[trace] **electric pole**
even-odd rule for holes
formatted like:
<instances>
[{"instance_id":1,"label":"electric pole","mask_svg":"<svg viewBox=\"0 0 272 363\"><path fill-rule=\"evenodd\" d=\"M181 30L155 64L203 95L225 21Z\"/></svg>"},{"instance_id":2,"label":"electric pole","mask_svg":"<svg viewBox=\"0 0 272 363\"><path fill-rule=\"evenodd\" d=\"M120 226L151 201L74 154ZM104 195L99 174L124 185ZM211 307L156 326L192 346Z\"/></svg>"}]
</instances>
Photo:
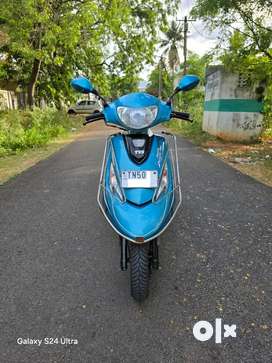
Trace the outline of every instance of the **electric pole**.
<instances>
[{"instance_id":1,"label":"electric pole","mask_svg":"<svg viewBox=\"0 0 272 363\"><path fill-rule=\"evenodd\" d=\"M179 20L176 21L181 21L184 23L183 30L183 56L184 60L183 65L183 74L186 74L187 72L187 45L188 27L188 22L192 21L196 21L193 19L188 19L186 15L184 18L185 19Z\"/></svg>"},{"instance_id":2,"label":"electric pole","mask_svg":"<svg viewBox=\"0 0 272 363\"><path fill-rule=\"evenodd\" d=\"M184 42L183 49L184 63L183 74L186 74L187 72L187 39L188 27L188 23L187 16L185 16L184 19Z\"/></svg>"}]
</instances>

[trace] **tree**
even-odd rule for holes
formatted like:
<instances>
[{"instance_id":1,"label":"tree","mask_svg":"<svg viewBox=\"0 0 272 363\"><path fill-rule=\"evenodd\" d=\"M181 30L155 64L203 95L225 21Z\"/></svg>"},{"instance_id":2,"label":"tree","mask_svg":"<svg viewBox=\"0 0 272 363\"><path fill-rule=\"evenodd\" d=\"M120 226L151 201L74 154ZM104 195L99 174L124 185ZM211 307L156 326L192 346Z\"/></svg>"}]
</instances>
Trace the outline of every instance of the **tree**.
<instances>
[{"instance_id":1,"label":"tree","mask_svg":"<svg viewBox=\"0 0 272 363\"><path fill-rule=\"evenodd\" d=\"M272 52L271 48L272 36L272 28L268 24L272 14L272 7L271 0L231 0L227 1L221 0L197 0L191 14L193 17L201 19L207 24L210 29L220 28L221 34L221 40L227 36L227 40L233 33L233 31L239 32L245 36L245 46L254 49L272 60Z\"/></svg>"},{"instance_id":2,"label":"tree","mask_svg":"<svg viewBox=\"0 0 272 363\"><path fill-rule=\"evenodd\" d=\"M181 120L172 120L171 123L174 127L181 128L186 131L189 136L193 133L199 134L202 129L202 123L204 108L204 92L205 70L206 66L210 61L210 56L206 55L201 57L192 52L188 52L188 72L191 74L195 74L199 76L201 81L199 86L189 92L181 92L176 95L174 99L175 101L175 109L180 111L189 112L190 114L190 118L194 120L193 124L179 121ZM166 68L163 68L162 75L162 98L166 100L173 91L170 73ZM156 96L158 95L159 65L157 65L152 71L149 78L149 84L146 91ZM181 72L176 76L183 77L183 72Z\"/></svg>"},{"instance_id":3,"label":"tree","mask_svg":"<svg viewBox=\"0 0 272 363\"><path fill-rule=\"evenodd\" d=\"M211 57L207 55L200 57L196 53L190 52L188 54L188 69L189 73L194 74L199 76L201 81L200 86L189 92L184 93L180 94L175 97L176 101L176 106L180 108L180 109L184 109L189 103L192 104L200 100L202 103L204 96L204 92L203 88L205 79L205 69L207 65L211 59ZM172 92L173 92L173 88L170 74L164 64L160 70L161 59L152 71L149 77L149 83L146 91L151 94L158 96L159 92L159 74L161 70L162 96L163 99L167 99ZM181 73L176 76L182 77L184 75Z\"/></svg>"},{"instance_id":4,"label":"tree","mask_svg":"<svg viewBox=\"0 0 272 363\"><path fill-rule=\"evenodd\" d=\"M159 62L152 71L149 77L148 82L148 86L146 90L146 92L147 92L157 97L159 96L163 99L167 99L171 93L173 89L170 75L162 57Z\"/></svg>"},{"instance_id":5,"label":"tree","mask_svg":"<svg viewBox=\"0 0 272 363\"><path fill-rule=\"evenodd\" d=\"M165 5L175 7L178 0L167 0L166 3L159 0L58 0L2 0L0 4L0 29L9 35L9 43L0 46L0 54L3 61L0 65L0 74L3 79L14 80L28 90L28 103L31 108L37 99L43 97L58 104L72 97L72 93L69 87L69 81L75 73L81 72L92 78L94 82L99 84L103 92L110 93L113 87L109 83L113 82L114 87L124 87L129 88L124 79L130 79L133 85L139 72L145 64L152 61L158 30L165 21L167 9ZM116 94L121 90L116 89Z\"/></svg>"},{"instance_id":6,"label":"tree","mask_svg":"<svg viewBox=\"0 0 272 363\"><path fill-rule=\"evenodd\" d=\"M255 89L261 91L266 85L265 104L264 108L267 124L272 118L272 31L271 25L272 5L271 0L248 0L244 1L232 0L228 1L218 0L197 0L193 9L191 15L204 21L210 29L219 28L221 35L221 41L218 45L215 54L220 61L224 64L226 68L233 72L242 73L249 75L249 80L254 84L259 82L263 85ZM258 97L262 97L261 93L257 96Z\"/></svg>"},{"instance_id":7,"label":"tree","mask_svg":"<svg viewBox=\"0 0 272 363\"><path fill-rule=\"evenodd\" d=\"M161 41L161 47L164 48L163 54L167 55L168 59L168 63L171 71L172 83L173 87L174 85L174 78L175 66L180 63L179 57L178 50L181 46L181 42L183 41L183 37L181 29L179 25L174 21L172 21L169 29L164 33L165 39Z\"/></svg>"}]
</instances>

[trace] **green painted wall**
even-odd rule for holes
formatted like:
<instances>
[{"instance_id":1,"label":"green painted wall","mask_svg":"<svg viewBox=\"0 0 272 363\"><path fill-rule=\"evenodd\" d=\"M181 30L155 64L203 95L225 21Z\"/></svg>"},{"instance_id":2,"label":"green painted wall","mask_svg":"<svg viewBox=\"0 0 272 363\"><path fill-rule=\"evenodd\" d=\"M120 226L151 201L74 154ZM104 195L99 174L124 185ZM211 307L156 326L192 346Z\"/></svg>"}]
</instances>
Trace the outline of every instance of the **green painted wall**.
<instances>
[{"instance_id":1,"label":"green painted wall","mask_svg":"<svg viewBox=\"0 0 272 363\"><path fill-rule=\"evenodd\" d=\"M253 99L216 99L218 100L214 100L206 101L204 105L204 110L207 111L228 112L261 112L263 107L263 103Z\"/></svg>"}]
</instances>

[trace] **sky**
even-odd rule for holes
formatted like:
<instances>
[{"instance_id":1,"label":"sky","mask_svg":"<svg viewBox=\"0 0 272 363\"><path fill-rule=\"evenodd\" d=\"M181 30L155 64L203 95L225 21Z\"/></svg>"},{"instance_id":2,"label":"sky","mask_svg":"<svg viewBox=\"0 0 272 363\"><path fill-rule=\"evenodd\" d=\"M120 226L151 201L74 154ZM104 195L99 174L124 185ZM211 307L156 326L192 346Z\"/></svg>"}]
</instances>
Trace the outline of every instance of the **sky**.
<instances>
[{"instance_id":1,"label":"sky","mask_svg":"<svg viewBox=\"0 0 272 363\"><path fill-rule=\"evenodd\" d=\"M210 33L205 27L202 21L198 20L199 21L189 22L189 26L188 39L187 41L188 45L188 49L200 55L204 55L204 54L215 46L217 41L217 33ZM192 7L195 1L193 0L181 0L181 10L177 15L177 19L183 19L187 15L189 19L189 14Z\"/></svg>"},{"instance_id":2,"label":"sky","mask_svg":"<svg viewBox=\"0 0 272 363\"><path fill-rule=\"evenodd\" d=\"M202 21L196 21L192 22L188 22L188 29L187 48L193 52L198 54L201 56L203 55L213 48L214 48L217 42L217 36L216 32L210 33L205 27ZM176 21L184 19L184 16L187 16L189 20L189 15L190 11L194 4L194 0L181 0L181 5L179 10L176 15L173 19ZM142 72L140 76L143 80L147 80L148 76L152 69L152 66L147 66ZM159 60L160 54L162 52L158 52L155 57L155 60ZM182 62L182 50L180 50L180 58ZM168 20L172 21L172 18Z\"/></svg>"}]
</instances>

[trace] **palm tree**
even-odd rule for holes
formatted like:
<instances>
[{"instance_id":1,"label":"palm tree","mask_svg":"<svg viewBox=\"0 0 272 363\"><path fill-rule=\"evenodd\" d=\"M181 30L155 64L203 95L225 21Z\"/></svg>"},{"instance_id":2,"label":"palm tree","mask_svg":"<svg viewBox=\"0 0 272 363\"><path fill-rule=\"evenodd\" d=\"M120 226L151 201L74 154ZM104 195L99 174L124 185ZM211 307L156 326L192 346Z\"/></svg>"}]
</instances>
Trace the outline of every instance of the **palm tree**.
<instances>
[{"instance_id":1,"label":"palm tree","mask_svg":"<svg viewBox=\"0 0 272 363\"><path fill-rule=\"evenodd\" d=\"M174 79L175 65L179 64L180 61L178 51L179 48L183 48L181 44L183 40L183 36L181 28L179 24L178 24L173 20L169 28L164 34L164 35L166 39L163 39L160 44L162 49L164 47L163 54L168 56L168 63L171 70L171 72L173 87L174 89Z\"/></svg>"}]
</instances>

